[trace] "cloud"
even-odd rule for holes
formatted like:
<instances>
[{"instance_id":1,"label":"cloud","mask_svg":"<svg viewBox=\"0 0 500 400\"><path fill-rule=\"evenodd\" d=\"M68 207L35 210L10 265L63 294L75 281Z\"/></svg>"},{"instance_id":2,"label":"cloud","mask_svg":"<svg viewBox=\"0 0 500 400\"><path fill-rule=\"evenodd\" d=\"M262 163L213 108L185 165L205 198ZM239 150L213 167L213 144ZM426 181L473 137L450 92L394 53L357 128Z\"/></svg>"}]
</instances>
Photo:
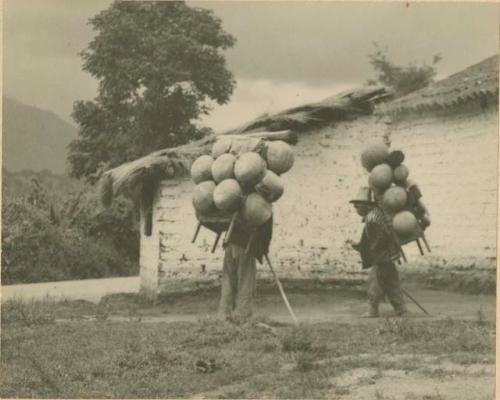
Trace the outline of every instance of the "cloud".
<instances>
[{"instance_id":1,"label":"cloud","mask_svg":"<svg viewBox=\"0 0 500 400\"><path fill-rule=\"evenodd\" d=\"M223 27L237 38L236 46L227 52L228 66L240 83L230 104L215 108L213 113L206 121L219 129L237 125L273 108L277 110L330 95L334 87L348 87L350 82L362 82L373 75L367 56L372 50L373 40L389 47L389 56L397 62L404 63L414 60L430 60L435 53L442 52L443 60L437 65L440 78L457 71L498 52L499 4L445 3L412 3L408 8L402 2L375 4L354 2L219 2L189 2L189 4L211 9L221 18ZM81 61L77 53L85 48L94 34L87 20L110 5L111 0L3 0L3 42L4 92L26 103L52 110L68 119L74 100L94 98L97 82L81 69Z\"/></svg>"},{"instance_id":2,"label":"cloud","mask_svg":"<svg viewBox=\"0 0 500 400\"><path fill-rule=\"evenodd\" d=\"M320 87L308 85L300 82L278 82L262 79L242 79L237 81L237 86L229 103L221 106L215 106L210 115L203 118L201 122L218 132L233 128L243 124L265 113L274 113L292 107L321 100L344 90L352 88L360 83L354 83L331 84Z\"/></svg>"},{"instance_id":3,"label":"cloud","mask_svg":"<svg viewBox=\"0 0 500 400\"><path fill-rule=\"evenodd\" d=\"M222 20L223 27L237 38L237 43L227 54L229 65L238 78L255 79L271 79L275 81L292 82L298 81L318 85L369 78L373 74L367 58L373 50L373 41L388 46L390 58L399 63L407 63L411 61L430 61L435 53L443 53L443 60L439 65L440 71L447 74L463 68L498 52L499 3L412 3L408 8L404 2L246 2L217 2L205 1L192 4L213 10Z\"/></svg>"}]
</instances>

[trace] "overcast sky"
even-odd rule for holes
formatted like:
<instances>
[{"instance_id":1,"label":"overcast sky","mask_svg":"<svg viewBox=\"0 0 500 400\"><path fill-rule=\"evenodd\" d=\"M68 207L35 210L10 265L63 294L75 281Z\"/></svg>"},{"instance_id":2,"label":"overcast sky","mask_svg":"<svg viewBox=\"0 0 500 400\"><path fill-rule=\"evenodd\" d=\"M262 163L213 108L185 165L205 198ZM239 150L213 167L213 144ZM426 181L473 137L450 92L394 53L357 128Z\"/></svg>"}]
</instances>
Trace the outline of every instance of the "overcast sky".
<instances>
[{"instance_id":1,"label":"overcast sky","mask_svg":"<svg viewBox=\"0 0 500 400\"><path fill-rule=\"evenodd\" d=\"M336 92L365 82L372 74L367 56L373 49L373 41L388 47L390 57L397 62L430 61L435 53L440 53L444 58L438 65L439 76L446 76L498 52L499 5L494 3L413 3L408 7L403 3L262 2L189 2L189 4L212 9L223 21L224 28L238 39L235 47L227 52L228 63L237 80L238 86L229 104L216 109L205 122L218 130L240 124L261 113L320 99ZM4 94L32 105L51 110L68 120L73 102L78 99L90 99L95 96L96 82L81 70L81 61L77 53L84 49L94 35L87 22L89 18L111 3L106 0L4 0L4 43L3 76Z\"/></svg>"}]
</instances>

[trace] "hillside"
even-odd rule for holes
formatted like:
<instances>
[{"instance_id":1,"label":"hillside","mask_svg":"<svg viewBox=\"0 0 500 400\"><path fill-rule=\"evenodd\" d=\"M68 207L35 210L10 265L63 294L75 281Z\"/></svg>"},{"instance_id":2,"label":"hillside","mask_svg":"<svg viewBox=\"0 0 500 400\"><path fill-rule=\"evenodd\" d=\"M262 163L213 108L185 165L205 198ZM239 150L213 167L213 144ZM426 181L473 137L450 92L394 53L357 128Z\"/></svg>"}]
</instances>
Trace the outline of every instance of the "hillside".
<instances>
[{"instance_id":1,"label":"hillside","mask_svg":"<svg viewBox=\"0 0 500 400\"><path fill-rule=\"evenodd\" d=\"M58 173L63 173L66 169L66 160L67 146L77 135L77 129L50 111L39 109L9 98L3 97L3 124L2 128L3 142L3 166L12 171L28 170L39 171L45 169Z\"/></svg>"},{"instance_id":2,"label":"hillside","mask_svg":"<svg viewBox=\"0 0 500 400\"><path fill-rule=\"evenodd\" d=\"M57 201L69 194L76 193L83 189L83 183L75 179L59 174L55 174L48 170L38 171L40 172L28 171L12 172L4 168L2 172L2 197L5 203L12 199L27 196L32 192L35 186L35 181L39 183L47 193L50 200Z\"/></svg>"}]
</instances>

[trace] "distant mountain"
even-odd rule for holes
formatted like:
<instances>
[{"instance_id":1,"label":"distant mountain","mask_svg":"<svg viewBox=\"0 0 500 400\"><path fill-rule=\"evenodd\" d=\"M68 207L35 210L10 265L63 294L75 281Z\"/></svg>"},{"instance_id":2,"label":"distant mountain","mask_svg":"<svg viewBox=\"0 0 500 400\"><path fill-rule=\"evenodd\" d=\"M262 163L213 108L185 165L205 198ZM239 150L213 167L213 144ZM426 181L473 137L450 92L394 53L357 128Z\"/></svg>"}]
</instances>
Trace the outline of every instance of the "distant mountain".
<instances>
[{"instance_id":1,"label":"distant mountain","mask_svg":"<svg viewBox=\"0 0 500 400\"><path fill-rule=\"evenodd\" d=\"M3 121L2 132L3 148L2 152L3 166L12 171L28 170L39 171L46 169L58 173L66 172L67 145L77 137L77 129L52 112L24 104L11 98L3 97Z\"/></svg>"}]
</instances>

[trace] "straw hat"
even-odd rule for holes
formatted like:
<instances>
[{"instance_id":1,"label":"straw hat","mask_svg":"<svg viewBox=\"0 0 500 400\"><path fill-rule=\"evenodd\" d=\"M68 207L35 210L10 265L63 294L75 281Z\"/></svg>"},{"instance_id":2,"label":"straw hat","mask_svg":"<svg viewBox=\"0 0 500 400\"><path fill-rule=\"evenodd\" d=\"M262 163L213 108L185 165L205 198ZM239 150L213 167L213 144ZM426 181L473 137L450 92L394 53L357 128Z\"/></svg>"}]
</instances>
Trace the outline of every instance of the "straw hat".
<instances>
[{"instance_id":1,"label":"straw hat","mask_svg":"<svg viewBox=\"0 0 500 400\"><path fill-rule=\"evenodd\" d=\"M376 203L372 200L371 191L369 187L360 187L360 188L357 195L354 199L350 200L350 203L356 205L356 204L365 205L373 205Z\"/></svg>"}]
</instances>

